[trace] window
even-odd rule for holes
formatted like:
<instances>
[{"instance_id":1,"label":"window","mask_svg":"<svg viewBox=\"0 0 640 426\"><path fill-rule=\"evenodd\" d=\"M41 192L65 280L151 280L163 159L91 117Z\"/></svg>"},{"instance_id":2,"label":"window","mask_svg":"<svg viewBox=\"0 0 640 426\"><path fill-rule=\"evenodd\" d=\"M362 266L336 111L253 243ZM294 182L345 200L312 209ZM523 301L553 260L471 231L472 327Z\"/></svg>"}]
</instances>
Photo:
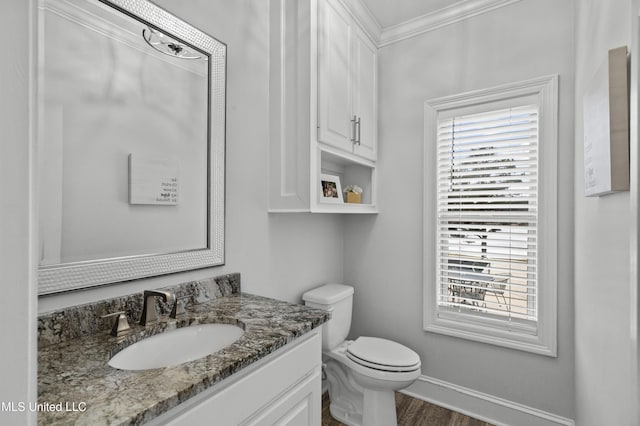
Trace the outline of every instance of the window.
<instances>
[{"instance_id":1,"label":"window","mask_svg":"<svg viewBox=\"0 0 640 426\"><path fill-rule=\"evenodd\" d=\"M430 101L425 104L425 299L425 330L556 356L556 209L557 77L553 76Z\"/></svg>"}]
</instances>

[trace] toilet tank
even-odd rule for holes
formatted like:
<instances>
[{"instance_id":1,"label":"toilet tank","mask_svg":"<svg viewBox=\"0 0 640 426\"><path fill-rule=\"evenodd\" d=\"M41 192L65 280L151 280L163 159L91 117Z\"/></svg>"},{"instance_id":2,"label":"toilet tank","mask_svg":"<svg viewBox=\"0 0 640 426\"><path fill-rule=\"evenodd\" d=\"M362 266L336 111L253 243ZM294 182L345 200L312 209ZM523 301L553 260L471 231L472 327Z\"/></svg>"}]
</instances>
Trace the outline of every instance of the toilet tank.
<instances>
[{"instance_id":1,"label":"toilet tank","mask_svg":"<svg viewBox=\"0 0 640 426\"><path fill-rule=\"evenodd\" d=\"M302 298L307 306L332 312L331 313L331 319L323 325L323 350L327 351L333 349L344 341L349 333L351 323L353 295L354 291L353 287L340 284L326 284L303 294Z\"/></svg>"}]
</instances>

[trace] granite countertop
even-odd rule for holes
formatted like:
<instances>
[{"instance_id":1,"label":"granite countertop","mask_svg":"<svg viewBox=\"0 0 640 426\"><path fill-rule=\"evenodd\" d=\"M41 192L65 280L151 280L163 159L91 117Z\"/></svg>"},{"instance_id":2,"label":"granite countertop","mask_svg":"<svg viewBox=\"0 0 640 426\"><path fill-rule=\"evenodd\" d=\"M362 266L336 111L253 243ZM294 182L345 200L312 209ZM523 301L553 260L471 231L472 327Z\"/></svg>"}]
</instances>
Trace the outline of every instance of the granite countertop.
<instances>
[{"instance_id":1,"label":"granite countertop","mask_svg":"<svg viewBox=\"0 0 640 426\"><path fill-rule=\"evenodd\" d=\"M112 337L106 329L86 336L65 339L38 349L38 425L84 424L88 425L111 424L141 424L161 414L273 352L328 320L328 313L307 307L249 294L238 292L188 306L186 313L173 320L162 318L155 324L144 327L130 321L131 330L122 336ZM199 323L225 323L236 324L245 330L245 334L233 344L214 354L173 367L139 371L128 371L112 368L107 363L111 356L140 339L170 329Z\"/></svg>"}]
</instances>

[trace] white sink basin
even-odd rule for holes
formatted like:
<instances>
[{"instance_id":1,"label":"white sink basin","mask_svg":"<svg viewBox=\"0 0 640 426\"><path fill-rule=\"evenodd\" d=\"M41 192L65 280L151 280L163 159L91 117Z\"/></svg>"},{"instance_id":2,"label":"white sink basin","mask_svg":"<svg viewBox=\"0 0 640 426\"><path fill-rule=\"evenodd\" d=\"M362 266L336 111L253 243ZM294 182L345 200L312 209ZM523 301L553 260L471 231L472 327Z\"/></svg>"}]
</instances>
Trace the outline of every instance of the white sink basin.
<instances>
[{"instance_id":1,"label":"white sink basin","mask_svg":"<svg viewBox=\"0 0 640 426\"><path fill-rule=\"evenodd\" d=\"M144 339L126 348L111 358L108 364L112 367L124 370L142 370L174 366L203 357L218 351L230 345L240 338L245 332L237 326L226 324L199 324L164 332Z\"/></svg>"}]
</instances>

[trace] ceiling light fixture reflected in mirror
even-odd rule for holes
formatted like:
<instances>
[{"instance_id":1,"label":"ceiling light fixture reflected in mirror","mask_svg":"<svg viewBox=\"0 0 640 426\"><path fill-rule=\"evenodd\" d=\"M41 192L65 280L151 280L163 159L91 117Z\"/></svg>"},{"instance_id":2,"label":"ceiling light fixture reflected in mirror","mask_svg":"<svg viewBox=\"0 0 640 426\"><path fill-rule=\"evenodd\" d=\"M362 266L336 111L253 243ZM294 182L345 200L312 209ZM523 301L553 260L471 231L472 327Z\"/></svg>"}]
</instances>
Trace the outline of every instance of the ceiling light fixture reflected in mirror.
<instances>
[{"instance_id":1,"label":"ceiling light fixture reflected in mirror","mask_svg":"<svg viewBox=\"0 0 640 426\"><path fill-rule=\"evenodd\" d=\"M162 33L151 28L147 28L142 30L142 35L147 44L156 50L166 55L183 59L200 59L202 56L192 51L184 44L179 43L176 41L171 39Z\"/></svg>"}]
</instances>

